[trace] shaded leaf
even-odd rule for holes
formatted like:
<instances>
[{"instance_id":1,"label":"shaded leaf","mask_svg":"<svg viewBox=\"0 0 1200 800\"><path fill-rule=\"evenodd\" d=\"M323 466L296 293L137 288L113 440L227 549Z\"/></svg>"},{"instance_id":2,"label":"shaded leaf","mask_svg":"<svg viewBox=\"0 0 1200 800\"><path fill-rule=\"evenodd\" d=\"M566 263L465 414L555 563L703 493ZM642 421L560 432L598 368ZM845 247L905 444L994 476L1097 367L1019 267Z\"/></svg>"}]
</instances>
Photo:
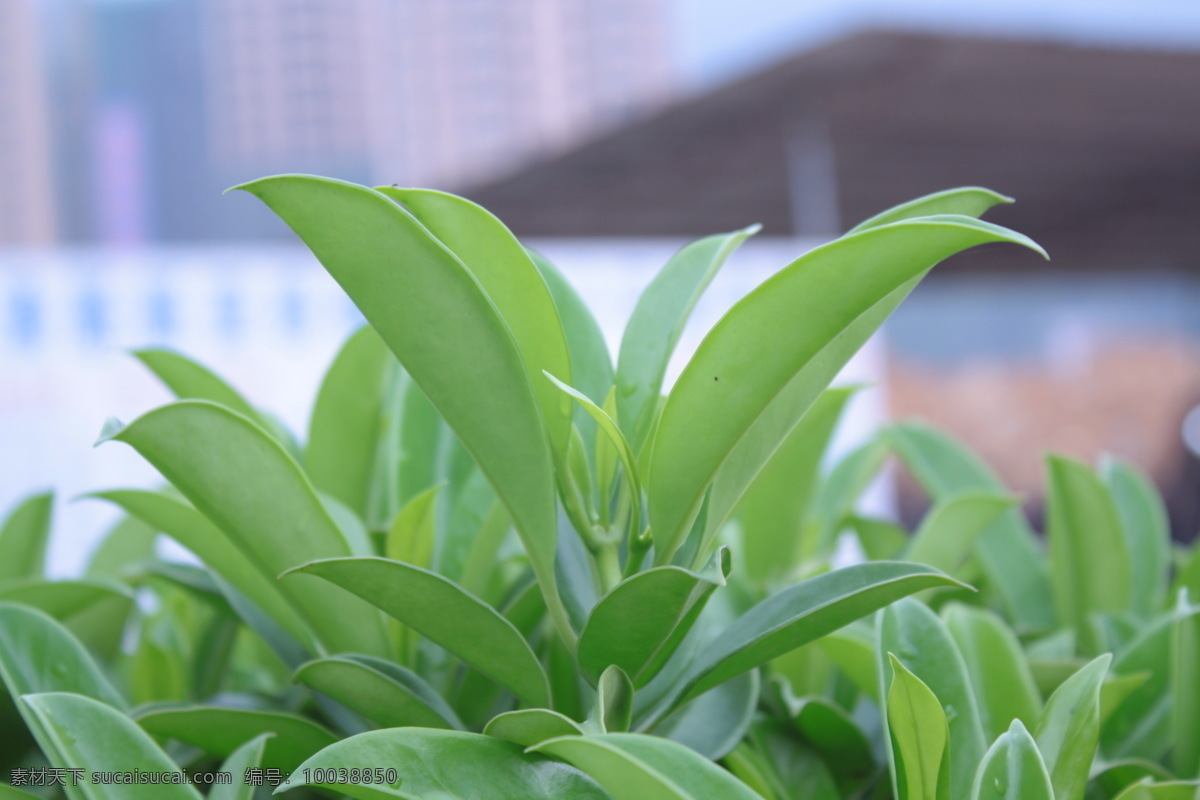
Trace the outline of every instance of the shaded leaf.
<instances>
[{"instance_id":1,"label":"shaded leaf","mask_svg":"<svg viewBox=\"0 0 1200 800\"><path fill-rule=\"evenodd\" d=\"M462 723L447 702L416 673L384 659L357 655L340 655L306 663L295 672L294 680L326 695L382 727L463 728Z\"/></svg>"}]
</instances>

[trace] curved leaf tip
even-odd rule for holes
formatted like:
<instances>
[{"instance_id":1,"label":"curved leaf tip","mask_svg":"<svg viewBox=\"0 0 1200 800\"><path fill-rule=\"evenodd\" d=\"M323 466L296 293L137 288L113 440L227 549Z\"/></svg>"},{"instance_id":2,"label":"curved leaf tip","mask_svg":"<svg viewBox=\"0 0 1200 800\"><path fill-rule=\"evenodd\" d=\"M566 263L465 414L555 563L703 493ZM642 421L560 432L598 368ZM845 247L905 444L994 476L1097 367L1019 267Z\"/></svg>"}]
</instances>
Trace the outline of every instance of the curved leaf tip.
<instances>
[{"instance_id":1,"label":"curved leaf tip","mask_svg":"<svg viewBox=\"0 0 1200 800\"><path fill-rule=\"evenodd\" d=\"M126 426L122 421L115 417L110 417L105 420L97 440L93 444L93 448L111 440L117 439Z\"/></svg>"}]
</instances>

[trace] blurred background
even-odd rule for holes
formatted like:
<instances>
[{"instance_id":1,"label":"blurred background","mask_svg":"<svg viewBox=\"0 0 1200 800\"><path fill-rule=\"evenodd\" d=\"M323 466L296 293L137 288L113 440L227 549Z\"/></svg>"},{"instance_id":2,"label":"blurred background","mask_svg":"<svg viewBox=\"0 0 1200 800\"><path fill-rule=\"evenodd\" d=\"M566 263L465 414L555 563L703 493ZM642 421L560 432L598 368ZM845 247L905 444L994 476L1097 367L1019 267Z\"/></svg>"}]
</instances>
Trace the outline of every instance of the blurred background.
<instances>
[{"instance_id":1,"label":"blurred background","mask_svg":"<svg viewBox=\"0 0 1200 800\"><path fill-rule=\"evenodd\" d=\"M0 0L0 509L34 489L60 490L52 572L72 573L113 513L101 503L68 500L89 489L152 484L156 476L126 447L90 448L107 415L128 420L169 397L126 353L148 344L175 347L203 361L302 433L319 375L360 317L330 279L266 209L228 186L274 172L314 172L366 183L430 186L466 194L559 262L594 305L614 349L625 318L654 269L688 239L761 221L765 230L732 259L699 309L677 362L736 298L799 254L891 204L954 185L981 184L1018 198L988 217L1033 236L1051 252L1050 263L1017 248L986 247L952 259L916 291L848 372L875 385L861 396L838 446L843 448L889 417L923 416L971 442L1037 512L1046 449L1089 460L1109 451L1147 469L1167 495L1176 536L1192 538L1200 519L1200 235L1200 4L1186 0L438 0ZM901 483L879 487L873 501L905 518L916 514L916 495Z\"/></svg>"}]
</instances>

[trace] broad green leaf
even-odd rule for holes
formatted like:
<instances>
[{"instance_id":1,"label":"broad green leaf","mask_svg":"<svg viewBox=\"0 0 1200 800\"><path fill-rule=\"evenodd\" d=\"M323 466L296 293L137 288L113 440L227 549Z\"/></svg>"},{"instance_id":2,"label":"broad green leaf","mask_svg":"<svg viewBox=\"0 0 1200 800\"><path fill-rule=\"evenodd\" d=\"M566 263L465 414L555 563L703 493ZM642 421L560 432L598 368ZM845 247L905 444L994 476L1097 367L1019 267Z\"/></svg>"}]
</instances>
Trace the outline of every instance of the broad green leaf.
<instances>
[{"instance_id":1,"label":"broad green leaf","mask_svg":"<svg viewBox=\"0 0 1200 800\"><path fill-rule=\"evenodd\" d=\"M499 603L506 588L502 576L497 573L496 566L501 560L501 551L511 536L511 521L505 508L499 502L495 502L491 511L485 518L464 562L460 583L464 589L490 603Z\"/></svg>"},{"instance_id":2,"label":"broad green leaf","mask_svg":"<svg viewBox=\"0 0 1200 800\"><path fill-rule=\"evenodd\" d=\"M255 408L235 389L209 369L183 354L168 349L149 348L132 351L132 355L140 361L179 399L199 399L212 401L257 422L259 415Z\"/></svg>"},{"instance_id":3,"label":"broad green leaf","mask_svg":"<svg viewBox=\"0 0 1200 800\"><path fill-rule=\"evenodd\" d=\"M556 590L554 567L557 533L553 460L543 421L521 352L505 319L472 272L414 217L381 193L346 182L306 176L277 176L242 185L279 215L298 234L352 299L476 460L507 506L530 557L559 635L573 647L575 638Z\"/></svg>"},{"instance_id":4,"label":"broad green leaf","mask_svg":"<svg viewBox=\"0 0 1200 800\"><path fill-rule=\"evenodd\" d=\"M714 761L725 757L744 737L753 720L760 694L760 680L758 671L751 671L719 685L689 702L653 727L652 733L679 743Z\"/></svg>"},{"instance_id":5,"label":"broad green leaf","mask_svg":"<svg viewBox=\"0 0 1200 800\"><path fill-rule=\"evenodd\" d=\"M580 737L564 737L540 743L533 750L564 760L592 777L616 800L760 800L751 790L727 772L683 745L656 737L625 733Z\"/></svg>"},{"instance_id":6,"label":"broad green leaf","mask_svg":"<svg viewBox=\"0 0 1200 800\"><path fill-rule=\"evenodd\" d=\"M249 420L209 401L180 401L150 411L124 427L107 426L102 440L114 439L130 445L152 464L266 576L277 575L298 564L315 559L349 555L354 551L301 470L284 449ZM381 617L361 601L305 577L280 587L283 594L329 650L385 655L389 652Z\"/></svg>"},{"instance_id":7,"label":"broad green leaf","mask_svg":"<svg viewBox=\"0 0 1200 800\"><path fill-rule=\"evenodd\" d=\"M1169 570L1171 538L1167 515L1162 499L1154 485L1137 469L1117 459L1107 459L1102 462L1101 472L1115 502L1126 538L1131 559L1131 609L1143 617L1148 617L1162 610L1166 602L1166 576Z\"/></svg>"},{"instance_id":8,"label":"broad green leaf","mask_svg":"<svg viewBox=\"0 0 1200 800\"><path fill-rule=\"evenodd\" d=\"M881 696L892 681L891 663L884 660L884 653L891 653L932 691L941 705L949 727L950 742L950 798L968 797L975 769L987 748L978 706L962 655L945 625L926 605L906 597L885 609L879 615L877 627ZM891 707L884 717L887 725Z\"/></svg>"},{"instance_id":9,"label":"broad green leaf","mask_svg":"<svg viewBox=\"0 0 1200 800\"><path fill-rule=\"evenodd\" d=\"M927 564L950 574L957 572L972 552L979 537L1006 511L1018 505L1015 498L984 491L967 491L937 501L915 533L904 560Z\"/></svg>"},{"instance_id":10,"label":"broad green leaf","mask_svg":"<svg viewBox=\"0 0 1200 800\"><path fill-rule=\"evenodd\" d=\"M153 558L155 554L155 546L159 531L133 516L123 516L104 536L98 546L93 550L84 573L88 578L118 578L126 568L135 563Z\"/></svg>"},{"instance_id":11,"label":"broad green leaf","mask_svg":"<svg viewBox=\"0 0 1200 800\"><path fill-rule=\"evenodd\" d=\"M747 238L760 230L761 226L755 225L738 231L706 237L686 246L670 259L642 292L626 325L619 351L615 382L619 423L635 450L639 452L647 439L668 363L694 307L730 254Z\"/></svg>"},{"instance_id":12,"label":"broad green leaf","mask_svg":"<svg viewBox=\"0 0 1200 800\"><path fill-rule=\"evenodd\" d=\"M709 485L722 473L723 495L735 500L836 374L928 270L950 255L981 243L1007 241L1040 250L1034 242L1016 233L963 216L945 215L901 221L848 236L806 253L742 299L709 332L671 391L655 436L649 474L650 511L659 563L667 563L686 535Z\"/></svg>"},{"instance_id":13,"label":"broad green leaf","mask_svg":"<svg viewBox=\"0 0 1200 800\"><path fill-rule=\"evenodd\" d=\"M950 764L949 759L949 731L946 715L936 695L893 655L888 653L893 676L887 703L887 721L894 754L896 778L900 800L941 800L949 797Z\"/></svg>"},{"instance_id":14,"label":"broad green leaf","mask_svg":"<svg viewBox=\"0 0 1200 800\"><path fill-rule=\"evenodd\" d=\"M295 771L285 790L308 784L360 800L384 800L391 797L412 800L566 800L613 800L594 781L571 767L525 751L520 746L503 739L471 733L410 728L400 728L365 733L342 740L311 757ZM325 784L304 782L305 776L337 774L341 770L364 770L373 776L379 767L396 769L398 783Z\"/></svg>"},{"instance_id":15,"label":"broad green leaf","mask_svg":"<svg viewBox=\"0 0 1200 800\"><path fill-rule=\"evenodd\" d=\"M863 692L874 701L878 702L880 697L880 688L877 676L877 666L875 658L874 635L869 625L858 623L846 626L823 637L817 641L817 645L831 658L853 683L856 688Z\"/></svg>"},{"instance_id":16,"label":"broad green leaf","mask_svg":"<svg viewBox=\"0 0 1200 800\"><path fill-rule=\"evenodd\" d=\"M977 559L986 576L988 586L996 593L1009 619L1013 620L1019 631L1044 631L1055 627L1053 599L1048 570L1034 534L1018 511L1014 510L1005 514L982 534L977 544ZM913 422L888 428L885 438L915 478L936 502L966 490L985 490L1003 494L1006 490L988 467L959 443L939 431Z\"/></svg>"},{"instance_id":17,"label":"broad green leaf","mask_svg":"<svg viewBox=\"0 0 1200 800\"><path fill-rule=\"evenodd\" d=\"M1039 718L1035 733L1038 748L1044 758L1054 791L1055 800L1082 800L1095 756L1100 734L1100 691L1102 682L1112 660L1111 655L1105 654L1092 661L1060 686L1049 699Z\"/></svg>"},{"instance_id":18,"label":"broad green leaf","mask_svg":"<svg viewBox=\"0 0 1200 800\"><path fill-rule=\"evenodd\" d=\"M700 654L697 664L692 670L680 699L688 700L719 684L865 616L903 597L928 588L963 585L941 573L923 566L898 562L875 562L855 565L808 579L779 592L756 605L738 619Z\"/></svg>"},{"instance_id":19,"label":"broad green leaf","mask_svg":"<svg viewBox=\"0 0 1200 800\"><path fill-rule=\"evenodd\" d=\"M854 524L852 514L861 496L886 462L888 455L886 443L880 437L874 437L856 448L841 459L817 488L813 501L812 516L816 530L812 547L805 555L809 557L827 558L832 554L838 536L846 524Z\"/></svg>"},{"instance_id":20,"label":"broad green leaf","mask_svg":"<svg viewBox=\"0 0 1200 800\"><path fill-rule=\"evenodd\" d=\"M891 208L860 223L849 231L853 233L910 218L939 214L961 214L973 217L978 217L995 205L1012 203L1013 199L981 187L960 187L923 196Z\"/></svg>"},{"instance_id":21,"label":"broad green leaf","mask_svg":"<svg viewBox=\"0 0 1200 800\"><path fill-rule=\"evenodd\" d=\"M754 725L747 739L724 760L732 772L766 798L777 800L840 800L844 797L822 757L813 749L800 742L777 721L767 720Z\"/></svg>"},{"instance_id":22,"label":"broad green leaf","mask_svg":"<svg viewBox=\"0 0 1200 800\"><path fill-rule=\"evenodd\" d=\"M546 675L528 643L511 623L492 608L442 576L414 566L379 558L340 558L311 562L288 572L287 580L295 580L296 573L317 576L355 594L456 655L533 706L549 706L550 698Z\"/></svg>"},{"instance_id":23,"label":"broad green leaf","mask_svg":"<svg viewBox=\"0 0 1200 800\"><path fill-rule=\"evenodd\" d=\"M22 500L7 516L0 527L0 583L9 580L42 577L46 551L51 526L54 498L53 491L32 495Z\"/></svg>"},{"instance_id":24,"label":"broad green leaf","mask_svg":"<svg viewBox=\"0 0 1200 800\"><path fill-rule=\"evenodd\" d=\"M378 461L378 449L386 434L387 413L386 402L389 392L389 384L395 381L396 361L376 332L370 326L364 326L346 341L326 373L314 403L304 455L305 471L315 487L339 500L362 517L367 518L373 478Z\"/></svg>"},{"instance_id":25,"label":"broad green leaf","mask_svg":"<svg viewBox=\"0 0 1200 800\"><path fill-rule=\"evenodd\" d=\"M871 743L855 721L840 707L825 697L807 697L800 699L788 709L796 728L814 750L822 754L832 771L858 776L869 774L874 767Z\"/></svg>"},{"instance_id":26,"label":"broad green leaf","mask_svg":"<svg viewBox=\"0 0 1200 800\"><path fill-rule=\"evenodd\" d=\"M435 237L455 255L477 280L512 333L529 376L552 446L561 457L565 455L572 411L553 388L546 386L541 374L545 371L571 383L572 373L567 341L551 291L526 251L504 224L484 208L464 198L434 190L379 187L378 191L398 201Z\"/></svg>"},{"instance_id":27,"label":"broad green leaf","mask_svg":"<svg viewBox=\"0 0 1200 800\"><path fill-rule=\"evenodd\" d=\"M899 558L909 546L911 538L907 530L902 526L888 520L854 515L845 520L858 540L867 560L893 560Z\"/></svg>"},{"instance_id":28,"label":"broad green leaf","mask_svg":"<svg viewBox=\"0 0 1200 800\"><path fill-rule=\"evenodd\" d=\"M402 508L390 526L384 543L383 554L386 558L426 569L432 569L436 535L435 512L440 486L435 486L416 496ZM412 630L399 623L393 622L397 651L405 663L415 663L419 638Z\"/></svg>"},{"instance_id":29,"label":"broad green leaf","mask_svg":"<svg viewBox=\"0 0 1200 800\"><path fill-rule=\"evenodd\" d=\"M50 581L31 579L0 585L0 602L24 604L39 609L65 625L80 642L104 659L115 655L119 647L129 614L133 607L133 596L129 589L118 583L105 579L93 579Z\"/></svg>"},{"instance_id":30,"label":"broad green leaf","mask_svg":"<svg viewBox=\"0 0 1200 800\"><path fill-rule=\"evenodd\" d=\"M614 383L614 369L602 330L586 304L559 270L544 256L527 248L527 252L549 288L561 320L570 356L572 384L597 403L602 403Z\"/></svg>"},{"instance_id":31,"label":"broad green leaf","mask_svg":"<svg viewBox=\"0 0 1200 800\"><path fill-rule=\"evenodd\" d=\"M1041 708L1041 699L1028 662L1018 639L997 615L987 610L974 608L956 603L946 608L943 615L945 624L963 656L980 708L982 725L987 739L994 740L1005 733L1014 719L1019 719L1027 728L1036 725Z\"/></svg>"},{"instance_id":32,"label":"broad green leaf","mask_svg":"<svg viewBox=\"0 0 1200 800\"><path fill-rule=\"evenodd\" d=\"M585 724L590 728L601 733L625 732L630 729L632 718L634 687L629 677L621 668L614 665L605 669L597 682L594 706Z\"/></svg>"},{"instance_id":33,"label":"broad green leaf","mask_svg":"<svg viewBox=\"0 0 1200 800\"><path fill-rule=\"evenodd\" d=\"M970 800L1056 800L1048 771L1036 743L1020 720L1014 718L1008 731L999 737L984 756L976 773Z\"/></svg>"},{"instance_id":34,"label":"broad green leaf","mask_svg":"<svg viewBox=\"0 0 1200 800\"><path fill-rule=\"evenodd\" d=\"M556 388L577 402L596 423L618 455L623 468L626 480L630 487L629 491L632 498L631 529L634 536L641 535L641 516L642 494L636 461L633 450L614 420L601 408L580 391L564 383L553 375L547 372L545 376Z\"/></svg>"},{"instance_id":35,"label":"broad green leaf","mask_svg":"<svg viewBox=\"0 0 1200 800\"><path fill-rule=\"evenodd\" d=\"M1172 702L1172 729L1173 733L1172 764L1175 773L1182 778L1200 778L1200 607L1191 607L1187 590L1181 590L1171 633L1171 661L1170 666Z\"/></svg>"},{"instance_id":36,"label":"broad green leaf","mask_svg":"<svg viewBox=\"0 0 1200 800\"><path fill-rule=\"evenodd\" d=\"M1170 612L1154 620L1141 635L1113 660L1112 671L1120 676L1149 672L1149 678L1133 691L1112 713L1102 729L1101 740L1105 754L1110 758L1139 758L1156 761L1162 758L1171 745L1173 693L1171 687L1171 659L1172 633L1176 615Z\"/></svg>"},{"instance_id":37,"label":"broad green leaf","mask_svg":"<svg viewBox=\"0 0 1200 800\"><path fill-rule=\"evenodd\" d=\"M1056 605L1060 619L1073 626L1083 655L1094 655L1098 649L1090 619L1094 611L1126 611L1130 606L1132 574L1129 550L1113 498L1104 485L1087 466L1066 458L1052 456L1047 459L1047 529Z\"/></svg>"},{"instance_id":38,"label":"broad green leaf","mask_svg":"<svg viewBox=\"0 0 1200 800\"><path fill-rule=\"evenodd\" d=\"M637 687L643 686L658 673L689 631L714 590L724 585L731 566L729 551L723 547L704 571L696 573L675 566L657 567L639 573L621 582L596 604L589 616L580 639L578 655L580 669L593 681L610 665L617 665L626 672Z\"/></svg>"},{"instance_id":39,"label":"broad green leaf","mask_svg":"<svg viewBox=\"0 0 1200 800\"><path fill-rule=\"evenodd\" d=\"M189 633L179 615L181 593L172 591L164 597L162 605L152 613L143 616L139 628L137 642L128 667L131 699L135 705L165 702L179 702L191 700L193 695L192 672L189 668L191 645Z\"/></svg>"},{"instance_id":40,"label":"broad green leaf","mask_svg":"<svg viewBox=\"0 0 1200 800\"><path fill-rule=\"evenodd\" d=\"M137 723L148 733L160 740L173 739L222 757L229 757L246 741L266 733L275 734L267 740L262 762L265 767L292 770L316 752L337 741L335 734L306 718L276 711L198 706L171 708L152 708L135 716Z\"/></svg>"},{"instance_id":41,"label":"broad green leaf","mask_svg":"<svg viewBox=\"0 0 1200 800\"><path fill-rule=\"evenodd\" d=\"M4 603L0 607L0 678L13 698L23 695L56 692L68 692L88 696L119 709L127 708L127 702L112 686L92 657L68 630L47 614L30 607Z\"/></svg>"},{"instance_id":42,"label":"broad green leaf","mask_svg":"<svg viewBox=\"0 0 1200 800\"><path fill-rule=\"evenodd\" d=\"M801 557L804 534L803 525L820 473L821 461L844 408L855 388L827 389L802 418L747 488L734 513L743 530L740 569L747 577L761 582L782 579Z\"/></svg>"},{"instance_id":43,"label":"broad green leaf","mask_svg":"<svg viewBox=\"0 0 1200 800\"><path fill-rule=\"evenodd\" d=\"M261 768L266 746L273 734L267 733L255 737L236 749L221 765L217 772L232 776L232 782L225 784L215 783L208 796L208 800L254 800L255 786L245 781L248 770Z\"/></svg>"},{"instance_id":44,"label":"broad green leaf","mask_svg":"<svg viewBox=\"0 0 1200 800\"><path fill-rule=\"evenodd\" d=\"M291 637L313 651L316 646L308 626L298 614L297 608L271 573L262 567L230 537L202 514L182 501L163 494L141 490L110 490L89 495L113 503L129 514L173 539L185 547L248 599Z\"/></svg>"},{"instance_id":45,"label":"broad green leaf","mask_svg":"<svg viewBox=\"0 0 1200 800\"><path fill-rule=\"evenodd\" d=\"M1154 783L1151 778L1147 778L1129 787L1118 795L1114 800L1195 800L1200 797L1200 781L1174 781Z\"/></svg>"},{"instance_id":46,"label":"broad green leaf","mask_svg":"<svg viewBox=\"0 0 1200 800\"><path fill-rule=\"evenodd\" d=\"M84 768L83 783L74 790L69 790L69 796L98 800L201 800L201 795L183 777L179 768L142 729L117 709L92 698L70 693L42 693L22 696L19 701L25 713L36 722L34 726L39 745L52 764L64 768ZM91 782L96 772L135 772L180 773L180 784L160 783L100 784Z\"/></svg>"},{"instance_id":47,"label":"broad green leaf","mask_svg":"<svg viewBox=\"0 0 1200 800\"><path fill-rule=\"evenodd\" d=\"M447 426L421 389L403 370L397 370L400 374L400 404L398 424L398 451L395 455L398 485L396 503L402 507L413 500L416 495L438 483L439 452L444 441L452 440L460 447L456 437Z\"/></svg>"},{"instance_id":48,"label":"broad green leaf","mask_svg":"<svg viewBox=\"0 0 1200 800\"><path fill-rule=\"evenodd\" d=\"M417 674L389 661L368 656L340 655L306 663L295 672L294 680L326 695L382 727L463 728L462 724L450 706Z\"/></svg>"},{"instance_id":49,"label":"broad green leaf","mask_svg":"<svg viewBox=\"0 0 1200 800\"><path fill-rule=\"evenodd\" d=\"M29 793L4 783L0 782L0 800L41 800L40 796Z\"/></svg>"},{"instance_id":50,"label":"broad green leaf","mask_svg":"<svg viewBox=\"0 0 1200 800\"><path fill-rule=\"evenodd\" d=\"M546 709L521 709L500 714L487 723L484 734L516 743L523 747L531 747L553 738L575 735L584 735L585 731L577 722L562 714Z\"/></svg>"}]
</instances>

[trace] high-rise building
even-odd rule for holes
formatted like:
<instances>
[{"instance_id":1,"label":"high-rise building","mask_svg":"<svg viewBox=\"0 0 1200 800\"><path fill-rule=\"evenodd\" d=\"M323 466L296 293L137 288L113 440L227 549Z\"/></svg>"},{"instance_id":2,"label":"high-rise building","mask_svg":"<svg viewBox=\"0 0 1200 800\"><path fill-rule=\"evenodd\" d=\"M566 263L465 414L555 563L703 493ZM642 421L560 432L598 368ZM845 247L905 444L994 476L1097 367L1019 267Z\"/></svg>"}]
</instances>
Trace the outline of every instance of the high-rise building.
<instances>
[{"instance_id":1,"label":"high-rise building","mask_svg":"<svg viewBox=\"0 0 1200 800\"><path fill-rule=\"evenodd\" d=\"M41 32L36 0L6 0L0 4L0 244L38 244L52 241L57 234L51 130Z\"/></svg>"},{"instance_id":2,"label":"high-rise building","mask_svg":"<svg viewBox=\"0 0 1200 800\"><path fill-rule=\"evenodd\" d=\"M512 168L532 154L576 142L584 133L618 121L668 94L671 84L665 0L446 0L434 3L361 0L333 3L323 0L216 0L205 5L209 127L214 159L223 169L253 173L266 169L321 170L361 180L455 186Z\"/></svg>"}]
</instances>

